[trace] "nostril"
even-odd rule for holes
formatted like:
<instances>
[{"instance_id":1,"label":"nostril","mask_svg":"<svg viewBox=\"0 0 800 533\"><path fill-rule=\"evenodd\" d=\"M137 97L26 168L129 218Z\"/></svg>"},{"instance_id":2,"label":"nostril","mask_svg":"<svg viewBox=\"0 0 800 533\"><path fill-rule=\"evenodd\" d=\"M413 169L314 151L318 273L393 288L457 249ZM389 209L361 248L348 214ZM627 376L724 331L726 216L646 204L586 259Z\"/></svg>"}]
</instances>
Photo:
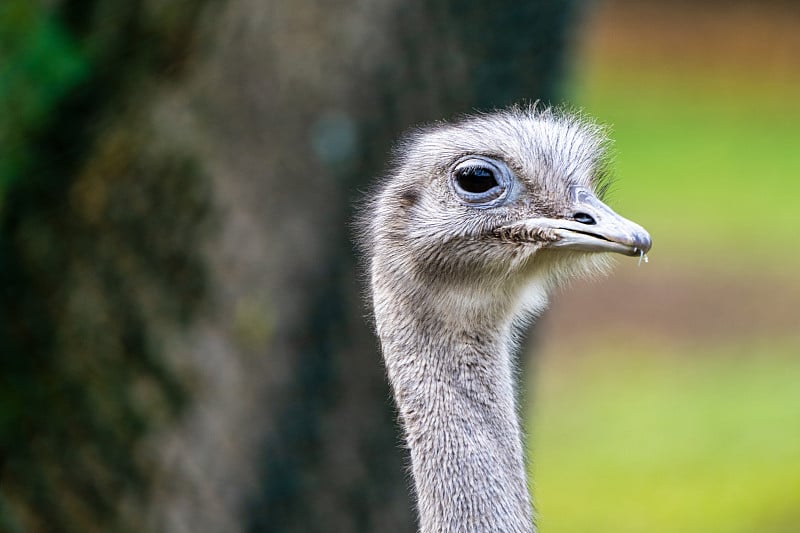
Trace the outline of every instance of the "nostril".
<instances>
[{"instance_id":1,"label":"nostril","mask_svg":"<svg viewBox=\"0 0 800 533\"><path fill-rule=\"evenodd\" d=\"M579 212L574 214L573 219L577 222L582 224L591 225L595 225L596 223L595 219L590 215L586 213Z\"/></svg>"}]
</instances>

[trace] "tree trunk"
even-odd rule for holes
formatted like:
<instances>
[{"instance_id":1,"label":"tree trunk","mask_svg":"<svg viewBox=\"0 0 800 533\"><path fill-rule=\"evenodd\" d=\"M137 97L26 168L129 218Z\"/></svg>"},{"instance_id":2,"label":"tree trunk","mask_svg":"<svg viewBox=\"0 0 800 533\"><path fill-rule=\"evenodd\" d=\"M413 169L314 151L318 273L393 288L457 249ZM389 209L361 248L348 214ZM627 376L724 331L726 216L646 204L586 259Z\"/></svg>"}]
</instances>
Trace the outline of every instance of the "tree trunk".
<instances>
[{"instance_id":1,"label":"tree trunk","mask_svg":"<svg viewBox=\"0 0 800 533\"><path fill-rule=\"evenodd\" d=\"M66 530L120 530L296 532L413 531L414 518L404 454L377 345L368 324L350 226L354 206L384 168L393 142L412 125L524 101L552 98L557 90L566 30L573 14L571 0L516 2L363 0L305 1L226 0L213 3L121 2L114 29L102 22L116 3L63 1L60 12L67 28L89 39L95 70L83 87L104 87L94 98L82 92L82 108L69 114L48 126L51 137L68 138L70 130L86 133L68 168L54 165L61 193L20 183L27 203L9 204L17 185L6 194L3 261L16 261L3 281L6 292L16 283L15 301L31 303L37 293L56 298L56 307L29 309L27 317L49 316L36 350L58 381L65 352L96 369L70 371L78 388L107 371L120 376L115 391L128 391L108 404L133 413L128 421L112 416L96 428L99 434L135 423L142 429L109 441L104 474L116 480L114 499L89 512L63 503L52 516L77 517ZM45 530L47 523L34 519L36 483L46 483L55 500L72 491L70 475L33 482L23 466L11 472L15 490L2 488L8 522L23 530ZM31 464L62 446L80 446L92 436L44 431L48 419L27 420L42 449L31 452ZM23 353L31 337L18 327L1 341ZM129 478L116 465L116 457L135 451ZM47 391L35 401L55 406L59 394ZM39 248L58 242L56 262ZM161 29L159 46L148 45L153 28ZM102 412L103 401L84 405L87 413ZM43 274L54 264L68 275ZM106 51L108 39L128 46ZM89 480L90 493L107 485ZM143 478L135 488L124 480Z\"/></svg>"}]
</instances>

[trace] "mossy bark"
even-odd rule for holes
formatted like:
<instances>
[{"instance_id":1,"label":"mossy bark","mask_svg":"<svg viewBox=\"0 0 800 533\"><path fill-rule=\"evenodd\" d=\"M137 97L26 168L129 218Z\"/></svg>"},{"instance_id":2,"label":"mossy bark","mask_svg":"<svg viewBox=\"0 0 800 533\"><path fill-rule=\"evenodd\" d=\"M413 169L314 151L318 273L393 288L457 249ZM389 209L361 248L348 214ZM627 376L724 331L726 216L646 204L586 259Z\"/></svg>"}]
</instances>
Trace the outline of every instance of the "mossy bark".
<instances>
[{"instance_id":1,"label":"mossy bark","mask_svg":"<svg viewBox=\"0 0 800 533\"><path fill-rule=\"evenodd\" d=\"M36 127L28 148L34 155L5 190L0 229L0 283L4 296L0 334L3 417L0 525L23 531L410 531L415 528L405 462L377 346L366 320L350 227L355 203L384 166L393 142L411 125L526 100L551 99L558 88L566 30L573 12L571 0L520 2L357 0L314 1L98 2L73 0L55 3L53 15L78 44L88 68Z\"/></svg>"}]
</instances>

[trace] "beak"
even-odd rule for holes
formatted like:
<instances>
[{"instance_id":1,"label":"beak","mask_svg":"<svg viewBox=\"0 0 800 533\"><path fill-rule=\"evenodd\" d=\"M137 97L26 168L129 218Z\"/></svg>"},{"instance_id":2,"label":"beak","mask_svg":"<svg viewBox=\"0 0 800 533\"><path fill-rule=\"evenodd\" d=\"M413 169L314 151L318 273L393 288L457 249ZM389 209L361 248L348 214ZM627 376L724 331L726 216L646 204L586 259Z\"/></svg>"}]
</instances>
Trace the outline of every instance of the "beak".
<instances>
[{"instance_id":1,"label":"beak","mask_svg":"<svg viewBox=\"0 0 800 533\"><path fill-rule=\"evenodd\" d=\"M528 219L504 228L518 234L537 235L549 235L547 247L592 252L613 252L631 256L647 254L651 247L651 239L646 230L637 224L620 216L588 190L580 187L574 187L571 191L571 203L568 215L559 219L542 218Z\"/></svg>"}]
</instances>

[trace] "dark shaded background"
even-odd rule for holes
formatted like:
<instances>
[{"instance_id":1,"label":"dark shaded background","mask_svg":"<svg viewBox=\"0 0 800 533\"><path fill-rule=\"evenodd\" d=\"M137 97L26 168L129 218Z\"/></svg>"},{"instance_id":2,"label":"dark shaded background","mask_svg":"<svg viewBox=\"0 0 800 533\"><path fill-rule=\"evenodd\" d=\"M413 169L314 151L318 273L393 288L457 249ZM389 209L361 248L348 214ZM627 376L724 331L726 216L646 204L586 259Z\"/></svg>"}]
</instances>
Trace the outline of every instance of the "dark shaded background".
<instances>
[{"instance_id":1,"label":"dark shaded background","mask_svg":"<svg viewBox=\"0 0 800 533\"><path fill-rule=\"evenodd\" d=\"M0 528L4 531L412 531L413 520L403 459L376 345L365 323L348 226L359 191L382 169L393 141L411 125L526 100L551 100L557 93L567 30L576 13L571 0L481 2L468 0L291 2L221 1L61 1L45 3L6 0L0 8L0 288Z\"/></svg>"}]
</instances>

